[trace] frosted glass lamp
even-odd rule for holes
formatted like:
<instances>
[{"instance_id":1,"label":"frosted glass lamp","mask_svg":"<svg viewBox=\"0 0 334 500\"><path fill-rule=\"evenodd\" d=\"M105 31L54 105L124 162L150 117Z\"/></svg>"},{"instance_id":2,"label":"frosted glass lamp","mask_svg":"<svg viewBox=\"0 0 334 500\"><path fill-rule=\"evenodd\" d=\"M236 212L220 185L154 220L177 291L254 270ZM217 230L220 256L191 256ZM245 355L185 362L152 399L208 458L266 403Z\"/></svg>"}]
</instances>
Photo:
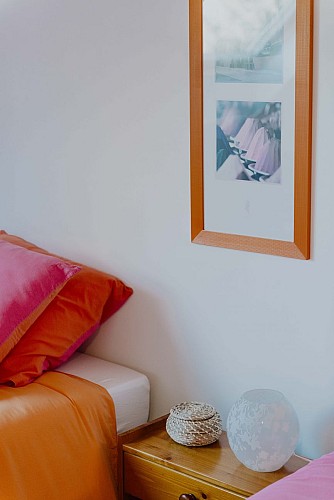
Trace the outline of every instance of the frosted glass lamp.
<instances>
[{"instance_id":1,"label":"frosted glass lamp","mask_svg":"<svg viewBox=\"0 0 334 500\"><path fill-rule=\"evenodd\" d=\"M294 453L299 437L299 423L295 410L289 402L281 392L269 389L256 389L244 393L232 407L228 415L227 424L227 437L232 450L240 462L250 469L261 472L270 472L280 469Z\"/></svg>"}]
</instances>

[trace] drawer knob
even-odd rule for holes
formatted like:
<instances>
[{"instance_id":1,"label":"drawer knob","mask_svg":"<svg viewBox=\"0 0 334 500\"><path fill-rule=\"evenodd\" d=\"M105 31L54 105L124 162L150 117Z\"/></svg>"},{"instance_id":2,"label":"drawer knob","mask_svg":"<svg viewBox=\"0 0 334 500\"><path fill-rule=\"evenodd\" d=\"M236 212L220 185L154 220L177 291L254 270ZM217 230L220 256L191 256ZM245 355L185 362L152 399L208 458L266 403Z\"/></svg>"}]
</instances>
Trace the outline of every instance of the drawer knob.
<instances>
[{"instance_id":1,"label":"drawer knob","mask_svg":"<svg viewBox=\"0 0 334 500\"><path fill-rule=\"evenodd\" d=\"M197 500L195 496L196 495L190 494L182 494L181 496L180 494L179 500Z\"/></svg>"}]
</instances>

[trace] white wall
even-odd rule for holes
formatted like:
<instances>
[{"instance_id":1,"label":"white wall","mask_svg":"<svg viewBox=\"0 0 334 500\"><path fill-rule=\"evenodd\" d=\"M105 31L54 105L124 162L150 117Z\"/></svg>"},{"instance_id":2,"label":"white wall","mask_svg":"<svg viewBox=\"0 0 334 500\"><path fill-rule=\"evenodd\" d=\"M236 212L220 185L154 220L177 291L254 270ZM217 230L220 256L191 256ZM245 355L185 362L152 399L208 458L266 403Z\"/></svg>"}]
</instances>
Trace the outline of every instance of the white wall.
<instances>
[{"instance_id":1,"label":"white wall","mask_svg":"<svg viewBox=\"0 0 334 500\"><path fill-rule=\"evenodd\" d=\"M1 66L0 95L0 227L29 239L49 249L117 274L133 286L135 293L128 303L104 326L90 348L91 353L141 370L149 376L152 384L152 417L168 412L172 404L185 400L202 400L215 404L225 420L232 403L246 390L259 387L273 388L283 391L296 408L301 424L300 453L313 457L334 449L334 235L332 223L334 200L331 183L334 103L333 31L334 3L330 0L315 0L315 56L313 213L312 260L302 261L190 244L188 58L188 1L181 0L0 0Z\"/></svg>"}]
</instances>

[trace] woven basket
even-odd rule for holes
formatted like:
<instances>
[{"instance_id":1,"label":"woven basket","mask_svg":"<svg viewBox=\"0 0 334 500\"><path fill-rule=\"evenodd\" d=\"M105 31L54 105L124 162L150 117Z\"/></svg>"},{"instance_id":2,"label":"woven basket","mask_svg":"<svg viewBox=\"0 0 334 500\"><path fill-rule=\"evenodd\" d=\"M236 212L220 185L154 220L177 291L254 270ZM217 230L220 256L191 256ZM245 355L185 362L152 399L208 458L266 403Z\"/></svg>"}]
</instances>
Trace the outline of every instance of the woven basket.
<instances>
[{"instance_id":1,"label":"woven basket","mask_svg":"<svg viewBox=\"0 0 334 500\"><path fill-rule=\"evenodd\" d=\"M166 431L173 440L180 444L187 446L202 446L210 444L216 441L222 432L222 425L220 416L213 406L208 404L196 402L183 402L171 408L166 424Z\"/></svg>"}]
</instances>

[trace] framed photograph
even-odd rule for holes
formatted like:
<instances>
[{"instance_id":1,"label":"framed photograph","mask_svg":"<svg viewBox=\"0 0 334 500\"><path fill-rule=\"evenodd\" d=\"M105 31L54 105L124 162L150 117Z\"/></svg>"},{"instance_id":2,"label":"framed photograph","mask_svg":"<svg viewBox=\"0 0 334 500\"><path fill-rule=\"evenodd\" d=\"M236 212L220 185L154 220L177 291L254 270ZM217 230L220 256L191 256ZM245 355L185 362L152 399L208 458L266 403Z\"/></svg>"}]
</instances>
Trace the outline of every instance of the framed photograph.
<instances>
[{"instance_id":1,"label":"framed photograph","mask_svg":"<svg viewBox=\"0 0 334 500\"><path fill-rule=\"evenodd\" d=\"M313 0L189 0L190 18L190 121L191 203L191 238L194 243L303 259L310 259L312 120L312 74Z\"/></svg>"}]
</instances>

